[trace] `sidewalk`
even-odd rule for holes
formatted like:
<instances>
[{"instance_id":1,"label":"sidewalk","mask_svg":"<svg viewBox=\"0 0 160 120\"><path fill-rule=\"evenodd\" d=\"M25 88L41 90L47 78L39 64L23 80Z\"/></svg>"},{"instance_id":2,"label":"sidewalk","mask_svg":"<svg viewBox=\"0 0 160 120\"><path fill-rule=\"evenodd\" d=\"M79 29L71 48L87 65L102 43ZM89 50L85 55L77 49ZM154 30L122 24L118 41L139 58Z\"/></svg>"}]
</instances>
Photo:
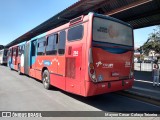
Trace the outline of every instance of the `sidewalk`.
<instances>
[{"instance_id":1,"label":"sidewalk","mask_svg":"<svg viewBox=\"0 0 160 120\"><path fill-rule=\"evenodd\" d=\"M151 72L139 71L135 71L134 73L135 79L133 87L131 89L127 90L126 91L133 94L142 96L146 98L158 100L160 103L160 85L158 88L157 85L154 87L153 86L152 78L152 74Z\"/></svg>"}]
</instances>

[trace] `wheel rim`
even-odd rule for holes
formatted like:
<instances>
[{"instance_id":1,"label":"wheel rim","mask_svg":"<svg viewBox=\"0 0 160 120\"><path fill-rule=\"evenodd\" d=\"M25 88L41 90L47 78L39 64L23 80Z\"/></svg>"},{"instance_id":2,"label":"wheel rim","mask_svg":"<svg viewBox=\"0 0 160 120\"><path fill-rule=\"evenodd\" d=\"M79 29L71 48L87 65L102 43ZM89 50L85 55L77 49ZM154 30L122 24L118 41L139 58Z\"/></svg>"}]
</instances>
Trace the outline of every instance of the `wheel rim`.
<instances>
[{"instance_id":1,"label":"wheel rim","mask_svg":"<svg viewBox=\"0 0 160 120\"><path fill-rule=\"evenodd\" d=\"M47 75L45 73L43 77L44 87L46 88L48 86L49 80Z\"/></svg>"}]
</instances>

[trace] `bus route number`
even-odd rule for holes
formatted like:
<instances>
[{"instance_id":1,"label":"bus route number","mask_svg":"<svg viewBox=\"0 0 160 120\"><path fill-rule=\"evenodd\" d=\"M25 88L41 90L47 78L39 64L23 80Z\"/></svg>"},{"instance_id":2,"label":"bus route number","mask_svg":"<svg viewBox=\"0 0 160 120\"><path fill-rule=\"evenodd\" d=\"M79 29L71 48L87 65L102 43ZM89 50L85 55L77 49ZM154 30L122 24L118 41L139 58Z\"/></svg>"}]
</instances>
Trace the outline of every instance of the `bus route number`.
<instances>
[{"instance_id":1,"label":"bus route number","mask_svg":"<svg viewBox=\"0 0 160 120\"><path fill-rule=\"evenodd\" d=\"M78 51L73 51L73 56L78 56Z\"/></svg>"}]
</instances>

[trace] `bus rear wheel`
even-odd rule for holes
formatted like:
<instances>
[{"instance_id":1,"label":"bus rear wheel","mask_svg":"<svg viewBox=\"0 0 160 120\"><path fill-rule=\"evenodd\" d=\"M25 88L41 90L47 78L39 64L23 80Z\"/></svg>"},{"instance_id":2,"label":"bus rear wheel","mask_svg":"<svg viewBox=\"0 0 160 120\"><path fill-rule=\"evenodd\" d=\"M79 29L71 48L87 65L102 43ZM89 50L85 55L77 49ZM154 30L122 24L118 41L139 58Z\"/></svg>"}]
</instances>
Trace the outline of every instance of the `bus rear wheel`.
<instances>
[{"instance_id":1,"label":"bus rear wheel","mask_svg":"<svg viewBox=\"0 0 160 120\"><path fill-rule=\"evenodd\" d=\"M48 70L44 70L42 77L42 81L45 89L49 90L51 88L50 81L50 75Z\"/></svg>"}]
</instances>

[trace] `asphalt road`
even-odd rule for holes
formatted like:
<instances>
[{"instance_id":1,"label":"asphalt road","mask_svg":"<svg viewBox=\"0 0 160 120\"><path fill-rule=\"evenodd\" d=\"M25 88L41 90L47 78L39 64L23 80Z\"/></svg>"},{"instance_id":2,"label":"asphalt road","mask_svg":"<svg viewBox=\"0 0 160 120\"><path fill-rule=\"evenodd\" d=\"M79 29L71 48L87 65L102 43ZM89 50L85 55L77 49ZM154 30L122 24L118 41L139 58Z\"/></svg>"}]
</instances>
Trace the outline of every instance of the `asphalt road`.
<instances>
[{"instance_id":1,"label":"asphalt road","mask_svg":"<svg viewBox=\"0 0 160 120\"><path fill-rule=\"evenodd\" d=\"M12 71L8 68L5 66L0 66L0 111L101 111L101 110L110 112L115 111L158 111L160 110L160 106L156 106L148 103L146 103L133 99L123 96L112 93L86 98L68 93L53 87L51 90L45 90L43 87L42 83L38 81L35 79L22 75L20 77L16 71Z\"/></svg>"},{"instance_id":2,"label":"asphalt road","mask_svg":"<svg viewBox=\"0 0 160 120\"><path fill-rule=\"evenodd\" d=\"M132 91L146 95L151 97L151 98L155 97L154 98L160 99L160 87L155 86L154 88L153 85L153 81L152 72L146 71L134 71L134 75L135 79L133 87L134 88L130 90Z\"/></svg>"}]
</instances>

